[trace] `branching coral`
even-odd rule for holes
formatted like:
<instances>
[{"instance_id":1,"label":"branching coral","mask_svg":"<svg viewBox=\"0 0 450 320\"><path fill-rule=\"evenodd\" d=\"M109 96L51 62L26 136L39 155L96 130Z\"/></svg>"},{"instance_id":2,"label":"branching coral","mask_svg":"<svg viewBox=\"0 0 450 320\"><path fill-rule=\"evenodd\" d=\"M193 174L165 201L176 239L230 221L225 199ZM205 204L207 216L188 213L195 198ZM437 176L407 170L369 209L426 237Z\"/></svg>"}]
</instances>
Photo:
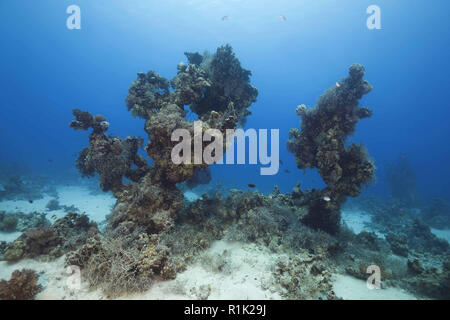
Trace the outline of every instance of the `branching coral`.
<instances>
[{"instance_id":1,"label":"branching coral","mask_svg":"<svg viewBox=\"0 0 450 320\"><path fill-rule=\"evenodd\" d=\"M27 269L20 270L15 270L12 274L10 281L0 280L0 300L31 300L42 290L42 286L38 284L39 275L35 271Z\"/></svg>"},{"instance_id":2,"label":"branching coral","mask_svg":"<svg viewBox=\"0 0 450 320\"><path fill-rule=\"evenodd\" d=\"M295 155L298 169L317 168L327 186L324 190L315 192L317 199L310 204L310 214L303 220L311 226L320 228L333 233L338 229L340 216L339 209L346 196L358 196L363 186L371 181L375 168L373 162L362 145L351 144L349 147L345 145L347 137L354 132L358 120L372 116L372 111L364 107L360 107L358 101L364 95L370 92L372 88L364 78L364 66L355 64L350 67L348 77L343 79L333 87L327 90L320 98L317 105L311 109L307 109L303 104L297 108L297 114L302 117L301 130L295 129L290 130L290 139L287 144L288 150ZM331 201L325 201L323 197L328 197Z\"/></svg>"}]
</instances>

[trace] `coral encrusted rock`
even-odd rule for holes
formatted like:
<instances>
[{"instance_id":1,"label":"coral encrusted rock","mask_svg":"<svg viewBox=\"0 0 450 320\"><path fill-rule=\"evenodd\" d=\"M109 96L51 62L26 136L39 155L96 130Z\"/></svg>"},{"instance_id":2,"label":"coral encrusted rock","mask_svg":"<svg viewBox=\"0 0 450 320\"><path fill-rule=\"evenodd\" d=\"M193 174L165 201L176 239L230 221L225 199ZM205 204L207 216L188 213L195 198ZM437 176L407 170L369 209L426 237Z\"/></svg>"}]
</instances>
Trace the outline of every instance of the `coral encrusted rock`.
<instances>
[{"instance_id":1,"label":"coral encrusted rock","mask_svg":"<svg viewBox=\"0 0 450 320\"><path fill-rule=\"evenodd\" d=\"M316 200L311 204L310 213L305 219L306 224L334 233L338 231L340 218L340 207L347 196L355 197L359 195L363 187L370 182L374 175L375 165L362 145L353 144L347 145L347 137L355 132L355 127L360 119L367 118L372 115L372 111L359 105L359 99L372 90L372 86L362 78L365 72L363 65L355 64L349 68L349 76L343 79L323 94L314 108L307 108L303 105L297 108L297 114L301 116L301 131L297 129L291 129L289 133L290 139L287 143L287 149L295 155L298 169L317 168L327 187L316 194Z\"/></svg>"}]
</instances>

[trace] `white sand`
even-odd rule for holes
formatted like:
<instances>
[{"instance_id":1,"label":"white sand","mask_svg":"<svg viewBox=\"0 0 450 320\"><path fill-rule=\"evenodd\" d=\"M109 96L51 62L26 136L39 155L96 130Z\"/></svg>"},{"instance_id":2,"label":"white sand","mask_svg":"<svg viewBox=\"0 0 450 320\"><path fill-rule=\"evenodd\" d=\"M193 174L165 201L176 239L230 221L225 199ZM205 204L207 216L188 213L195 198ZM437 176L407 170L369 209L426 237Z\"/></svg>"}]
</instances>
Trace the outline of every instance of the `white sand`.
<instances>
[{"instance_id":1,"label":"white sand","mask_svg":"<svg viewBox=\"0 0 450 320\"><path fill-rule=\"evenodd\" d=\"M368 289L365 281L352 277L348 275L337 274L333 276L333 285L334 291L337 296L342 298L346 300L417 300L417 298L411 294L401 289L396 288L376 289Z\"/></svg>"},{"instance_id":2,"label":"white sand","mask_svg":"<svg viewBox=\"0 0 450 320\"><path fill-rule=\"evenodd\" d=\"M222 241L216 241L211 248L203 253L197 263L190 266L182 273L178 274L176 279L168 281L157 281L147 292L121 298L125 299L206 299L236 299L240 300L255 299L282 299L277 293L270 291L271 274L270 269L276 258L273 254L253 244L245 244ZM77 299L81 300L98 299L107 299L99 290L90 291L86 282L82 281L81 288L76 290L69 289L67 285L70 276L64 267L64 256L52 262L40 262L33 260L23 260L13 264L9 264L4 261L0 261L0 278L9 280L12 270L26 268L36 270L40 275L40 283L44 286L44 290L38 295L36 299ZM219 271L211 266L217 264L218 259L225 262L223 269ZM83 276L81 271L81 280Z\"/></svg>"},{"instance_id":3,"label":"white sand","mask_svg":"<svg viewBox=\"0 0 450 320\"><path fill-rule=\"evenodd\" d=\"M16 240L22 233L20 232L0 232L0 241L12 242Z\"/></svg>"},{"instance_id":4,"label":"white sand","mask_svg":"<svg viewBox=\"0 0 450 320\"><path fill-rule=\"evenodd\" d=\"M270 269L275 260L275 255L253 244L246 244L224 241L217 241L203 254L196 264L189 266L187 270L179 274L175 280L157 283L148 292L129 298L136 299L196 299L203 298L219 300L228 299L246 300L259 299L282 299L277 293L270 291L271 274ZM212 266L221 258L225 263L221 271L215 270Z\"/></svg>"},{"instance_id":5,"label":"white sand","mask_svg":"<svg viewBox=\"0 0 450 320\"><path fill-rule=\"evenodd\" d=\"M193 192L189 190L189 191L184 192L184 197L185 197L187 201L192 202L193 202L201 198L200 196Z\"/></svg>"},{"instance_id":6,"label":"white sand","mask_svg":"<svg viewBox=\"0 0 450 320\"><path fill-rule=\"evenodd\" d=\"M90 218L98 223L103 221L114 205L116 200L111 193L94 194L90 194L88 188L81 186L59 186L57 189L59 205L64 206L69 206L73 205L79 209L81 213L86 213ZM26 200L10 200L0 202L0 210L8 212L18 212L29 213L34 212L47 213L47 218L51 218L54 214L58 218L64 217L67 213L63 210L48 211L46 208L47 203L51 200L56 198L49 196L45 196L44 198L35 200L31 203Z\"/></svg>"},{"instance_id":7,"label":"white sand","mask_svg":"<svg viewBox=\"0 0 450 320\"><path fill-rule=\"evenodd\" d=\"M115 204L116 200L110 193L94 194L90 194L88 188L81 186L59 186L57 189L59 204L69 206L73 205L79 209L79 213L86 213L90 219L98 223L103 222ZM67 214L63 209L52 211L47 211L46 206L49 201L56 198L49 196L45 196L44 198L36 200L31 203L26 200L10 200L0 202L0 210L10 213L17 212L29 213L33 212L46 213L46 217L51 221L61 218ZM10 233L4 232L0 232L0 241L5 241L9 242L13 241L19 237L21 233L17 232Z\"/></svg>"},{"instance_id":8,"label":"white sand","mask_svg":"<svg viewBox=\"0 0 450 320\"><path fill-rule=\"evenodd\" d=\"M437 237L445 240L449 242L450 244L450 230L446 229L442 230L431 228L431 232L437 236Z\"/></svg>"},{"instance_id":9,"label":"white sand","mask_svg":"<svg viewBox=\"0 0 450 320\"><path fill-rule=\"evenodd\" d=\"M0 261L0 278L7 280L9 280L12 272L16 269L20 270L24 268L35 270L40 275L39 282L45 289L35 297L38 300L50 300L73 299L81 299L85 300L94 299L101 299L103 298L99 290L95 291L89 291L86 283L82 283L81 288L77 290L70 290L67 285L70 274L67 274L64 265L64 257L62 257L52 262L39 262L35 260L28 259L22 260L16 263L10 264L4 261Z\"/></svg>"},{"instance_id":10,"label":"white sand","mask_svg":"<svg viewBox=\"0 0 450 320\"><path fill-rule=\"evenodd\" d=\"M341 215L342 222L346 224L348 228L358 235L361 231L374 232L379 238L384 238L384 235L372 229L370 226L372 219L371 215L365 212L361 211L354 211L344 210Z\"/></svg>"},{"instance_id":11,"label":"white sand","mask_svg":"<svg viewBox=\"0 0 450 320\"><path fill-rule=\"evenodd\" d=\"M141 300L146 299L155 300L178 299L235 299L239 300L256 299L281 299L280 295L276 292L271 291L272 274L270 270L277 257L272 253L253 244L246 244L223 241L217 241L206 251L200 257L197 262L189 266L187 270L177 275L176 279L168 281L156 281L150 289L144 293L121 297L121 299L128 299ZM69 289L67 285L71 276L64 267L64 256L52 262L38 262L34 260L23 260L17 263L9 264L4 261L0 262L0 278L9 279L13 270L25 268L36 270L40 275L40 283L44 286L44 290L36 297L41 300L52 299L56 300L67 299L81 300L100 299L107 299L99 290L89 290L87 283L82 281L80 289ZM403 290L395 288L389 288L378 290L367 289L366 282L347 275L335 274L333 278L333 285L336 295L344 299L355 300L416 300L415 296ZM223 265L221 272L214 266ZM81 271L81 279L83 280L83 275Z\"/></svg>"}]
</instances>

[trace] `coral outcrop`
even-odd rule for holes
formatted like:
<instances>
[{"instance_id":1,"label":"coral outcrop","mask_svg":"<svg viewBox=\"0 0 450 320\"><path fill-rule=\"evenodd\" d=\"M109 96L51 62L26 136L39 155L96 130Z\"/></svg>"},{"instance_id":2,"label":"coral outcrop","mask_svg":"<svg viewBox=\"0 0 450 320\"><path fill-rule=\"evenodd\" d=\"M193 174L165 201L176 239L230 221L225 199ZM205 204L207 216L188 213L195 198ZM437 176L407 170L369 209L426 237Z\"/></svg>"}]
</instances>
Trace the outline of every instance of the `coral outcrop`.
<instances>
[{"instance_id":1,"label":"coral outcrop","mask_svg":"<svg viewBox=\"0 0 450 320\"><path fill-rule=\"evenodd\" d=\"M16 240L12 243L8 245L4 253L4 260L9 261L16 261L25 258L33 258L41 256L45 256L49 258L54 258L59 257L68 252L77 248L85 243L86 239L99 232L95 222L91 222L87 216L74 213L70 213L60 219L56 220L52 226L48 227L33 228L26 231Z\"/></svg>"},{"instance_id":2,"label":"coral outcrop","mask_svg":"<svg viewBox=\"0 0 450 320\"><path fill-rule=\"evenodd\" d=\"M114 137L106 137L105 132L109 126L103 116L93 117L90 113L74 109L75 120L70 123L71 128L85 130L92 128L90 139L90 146L81 151L76 165L84 177L98 173L103 191L112 190L118 201L109 220L109 227L115 229L122 223L131 222L145 227L148 233L157 233L172 227L176 212L183 206L183 195L175 184L187 181L209 166L204 162L197 164L193 155L191 163L174 164L171 158L172 149L178 143L171 140L174 129L186 129L194 140L194 122L186 120L186 105L200 117L197 124L203 132L209 129L216 129L223 133L228 129L233 129L249 115L248 107L256 100L257 90L249 83L251 72L242 68L231 47L227 45L217 49L216 53L203 55L186 53L189 63L179 63L177 75L169 81L154 71L138 74L138 79L131 84L126 101L127 108L134 115L145 119L145 128L150 142L144 147L148 155L153 161L151 166L136 152L141 143L141 139L128 137L124 140ZM124 186L122 177L130 179L133 183ZM132 165L136 165L138 169L131 169Z\"/></svg>"},{"instance_id":3,"label":"coral outcrop","mask_svg":"<svg viewBox=\"0 0 450 320\"><path fill-rule=\"evenodd\" d=\"M257 97L257 89L250 84L251 72L242 68L231 47L227 45L221 47L213 54L185 53L189 63L178 63L177 74L171 81L154 72L140 73L129 89L125 104L133 116L145 119L144 131L149 135L145 150L152 161L151 165L136 152L144 140L134 137L123 139L106 135L109 124L103 116L93 116L88 112L75 109L73 113L75 118L69 125L74 129L93 130L89 137L90 145L80 152L76 165L83 176L89 177L97 173L100 178L100 186L105 191L111 190L118 200L109 218L105 235L89 242L67 259L67 264L77 264L88 273L92 285L97 286L102 283L111 295L118 291L131 291L148 287L148 280L155 277L170 278L175 274L164 247L158 244L158 235L174 227L177 214L184 205L183 194L176 184L185 182L192 187L209 180L208 162L196 162L193 151L190 163L175 164L172 160L172 149L178 142L172 141L172 134L177 129L184 129L190 133L191 145L196 137L195 127L202 133L209 129L214 129L224 134L227 129L235 129L251 113L247 110ZM199 120L195 122L188 120L186 107L198 115ZM128 184L123 183L123 177L132 181Z\"/></svg>"},{"instance_id":4,"label":"coral outcrop","mask_svg":"<svg viewBox=\"0 0 450 320\"><path fill-rule=\"evenodd\" d=\"M17 270L13 272L9 281L3 280L0 281L0 300L31 300L42 290L42 286L38 284L39 275L35 271L27 269L22 269L21 271Z\"/></svg>"},{"instance_id":5,"label":"coral outcrop","mask_svg":"<svg viewBox=\"0 0 450 320\"><path fill-rule=\"evenodd\" d=\"M301 131L297 129L291 129L289 133L290 139L287 143L287 149L295 155L298 169L316 168L327 186L324 190L314 191L314 199L309 206L309 214L304 218L304 222L313 227L322 229L335 234L339 228L340 216L340 208L347 196L355 197L359 195L363 186L370 182L374 174L375 167L367 152L363 146L354 144L346 145L347 137L353 133L356 125L360 119L367 118L372 115L372 111L367 108L359 106L358 100L371 91L372 87L363 78L365 72L363 65L353 64L349 70L349 76L343 79L323 94L314 108L308 108L304 105L299 106L296 112L301 118Z\"/></svg>"}]
</instances>

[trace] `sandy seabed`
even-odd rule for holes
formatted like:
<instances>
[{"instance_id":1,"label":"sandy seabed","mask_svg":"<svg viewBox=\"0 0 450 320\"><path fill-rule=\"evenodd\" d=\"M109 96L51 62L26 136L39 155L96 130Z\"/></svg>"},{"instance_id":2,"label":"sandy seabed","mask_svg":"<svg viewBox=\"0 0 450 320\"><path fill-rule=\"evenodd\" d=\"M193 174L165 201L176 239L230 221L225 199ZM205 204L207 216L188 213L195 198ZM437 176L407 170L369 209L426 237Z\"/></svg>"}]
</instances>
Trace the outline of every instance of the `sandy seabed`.
<instances>
[{"instance_id":1,"label":"sandy seabed","mask_svg":"<svg viewBox=\"0 0 450 320\"><path fill-rule=\"evenodd\" d=\"M176 279L167 281L156 281L148 291L141 293L122 297L121 299L236 299L240 300L255 299L282 299L280 295L270 287L271 267L277 256L268 250L251 243L240 243L220 240L216 242L182 273L178 274ZM72 275L68 273L64 265L65 256L51 262L43 262L27 259L14 263L0 262L0 278L9 280L12 270L26 268L36 270L40 275L40 282L45 289L37 296L37 299L107 299L100 290L91 290L83 279L83 275L81 271L81 288L69 289ZM60 205L73 205L80 209L81 213L86 212L90 218L98 223L102 223L113 207L115 200L110 194L91 194L86 187L65 186L57 188ZM336 295L344 299L400 299L417 299L412 294L396 288L378 289L368 289L365 281L357 279L347 275L335 274L333 278L333 285ZM0 209L9 212L47 212L48 219L54 215L58 218L62 217L67 213L62 210L48 212L45 206L54 197L47 197L32 202L24 201L5 201L0 203ZM371 218L361 212L343 212L343 221L356 233L366 230ZM213 269L207 261L212 258L220 255L226 257L229 268L221 273ZM12 241L21 234L20 233L0 233L0 240ZM450 239L450 231L434 230L435 234L443 238ZM195 199L195 195L188 194L187 199Z\"/></svg>"}]
</instances>

